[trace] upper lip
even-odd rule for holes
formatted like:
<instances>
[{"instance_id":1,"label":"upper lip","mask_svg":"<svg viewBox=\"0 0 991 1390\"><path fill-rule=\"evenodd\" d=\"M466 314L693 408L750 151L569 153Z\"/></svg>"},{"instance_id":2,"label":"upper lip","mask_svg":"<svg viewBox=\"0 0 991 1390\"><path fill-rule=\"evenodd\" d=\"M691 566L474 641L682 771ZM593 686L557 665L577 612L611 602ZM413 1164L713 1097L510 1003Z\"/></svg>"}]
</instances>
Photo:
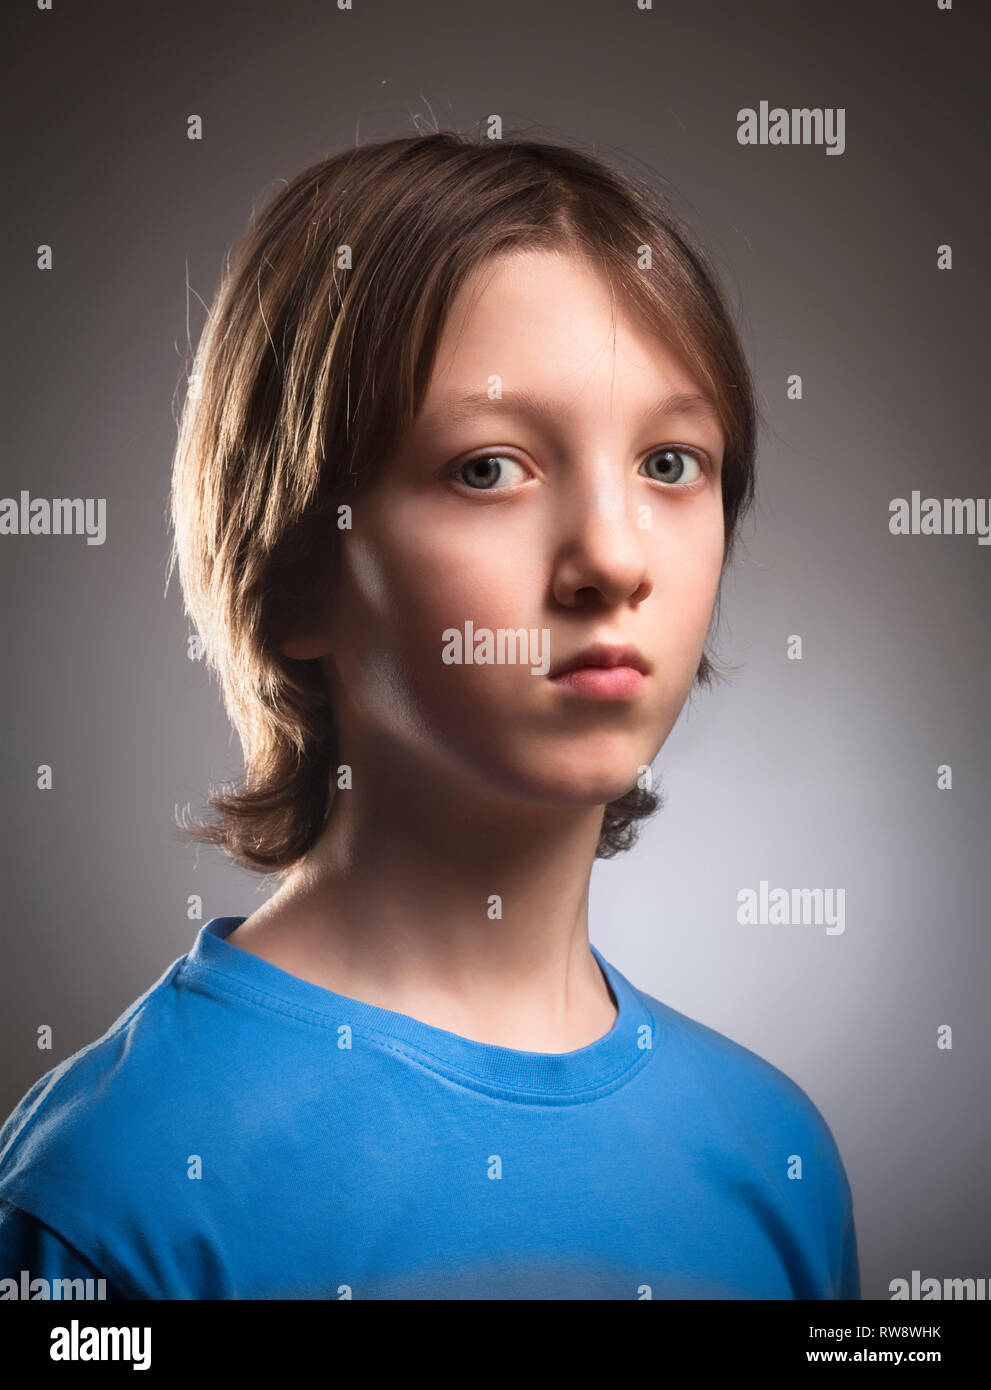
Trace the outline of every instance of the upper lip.
<instances>
[{"instance_id":1,"label":"upper lip","mask_svg":"<svg viewBox=\"0 0 991 1390\"><path fill-rule=\"evenodd\" d=\"M650 664L636 647L629 645L612 645L604 643L596 643L585 648L574 656L559 664L550 674L549 678L553 679L563 674L577 669L590 667L609 668L620 666L629 666L646 675L652 670Z\"/></svg>"}]
</instances>

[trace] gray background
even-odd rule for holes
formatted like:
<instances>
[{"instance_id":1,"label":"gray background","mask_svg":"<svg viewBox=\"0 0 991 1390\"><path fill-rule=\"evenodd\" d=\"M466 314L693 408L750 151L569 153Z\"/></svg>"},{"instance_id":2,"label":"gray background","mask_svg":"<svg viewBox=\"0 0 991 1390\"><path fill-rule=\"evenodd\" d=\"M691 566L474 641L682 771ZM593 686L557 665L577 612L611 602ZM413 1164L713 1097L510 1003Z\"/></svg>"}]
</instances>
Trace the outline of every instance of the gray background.
<instances>
[{"instance_id":1,"label":"gray background","mask_svg":"<svg viewBox=\"0 0 991 1390\"><path fill-rule=\"evenodd\" d=\"M725 590L716 655L739 668L732 681L691 701L656 762L670 801L632 853L594 868L591 938L635 984L767 1057L806 1089L832 1126L853 1187L865 1298L886 1298L894 1276L991 1276L988 1206L988 569L991 551L972 536L889 536L888 503L896 495L979 496L986 487L987 22L970 3L940 13L934 1L662 3L639 13L634 1L362 2L343 14L330 3L57 2L52 14L7 6L4 304L5 447L0 495L107 497L108 539L101 548L74 537L0 537L0 580L5 601L3 964L0 1108L5 1115L38 1075L95 1037L189 945L202 922L187 919L187 896L202 895L204 917L249 914L274 885L180 841L173 810L240 772L240 749L204 667L189 660L177 580L164 592L168 479L187 348L196 342L227 251L263 192L313 159L356 143L449 125L472 130L492 112L547 137L578 141L651 176L709 249L738 313L764 413L757 508ZM739 146L735 112L765 99L773 105L846 108L846 149ZM846 888L846 930L738 925L736 893L759 884ZM35 270L35 247L54 245L54 271ZM54 791L34 789L38 764L54 766ZM936 271L936 245L953 245L954 270ZM801 372L805 399L787 401L784 379ZM204 117L204 141L186 140L188 113ZM35 1047L40 1023L54 1026L54 1053ZM803 634L804 660L785 659L789 634ZM938 1025L953 1025L953 1051L936 1050ZM939 764L953 765L953 791L936 790Z\"/></svg>"}]
</instances>

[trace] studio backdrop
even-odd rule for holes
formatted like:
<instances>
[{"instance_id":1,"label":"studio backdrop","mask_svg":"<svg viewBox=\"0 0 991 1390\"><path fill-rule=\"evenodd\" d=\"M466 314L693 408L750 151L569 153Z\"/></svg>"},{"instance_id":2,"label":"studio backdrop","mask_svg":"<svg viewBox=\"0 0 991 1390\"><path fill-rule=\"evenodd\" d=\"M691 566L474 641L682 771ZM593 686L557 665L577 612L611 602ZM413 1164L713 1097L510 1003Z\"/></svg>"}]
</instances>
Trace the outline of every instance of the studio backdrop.
<instances>
[{"instance_id":1,"label":"studio backdrop","mask_svg":"<svg viewBox=\"0 0 991 1390\"><path fill-rule=\"evenodd\" d=\"M865 1299L890 1299L895 1280L989 1278L988 704L987 233L986 8L926 0L749 0L503 0L502 4L382 1L55 3L6 8L4 441L0 559L5 618L3 702L4 848L0 1109L5 1114L44 1072L94 1038L190 944L207 918L250 914L275 886L182 839L176 817L242 771L241 753L167 567L169 471L188 371L226 257L259 200L310 161L364 142L450 127L486 140L521 131L586 148L652 184L706 248L726 290L756 382L761 414L757 498L724 581L713 649L725 677L690 700L653 767L666 799L632 851L594 866L590 915L592 942L641 988L774 1062L807 1092L832 1127L853 1191Z\"/></svg>"}]
</instances>

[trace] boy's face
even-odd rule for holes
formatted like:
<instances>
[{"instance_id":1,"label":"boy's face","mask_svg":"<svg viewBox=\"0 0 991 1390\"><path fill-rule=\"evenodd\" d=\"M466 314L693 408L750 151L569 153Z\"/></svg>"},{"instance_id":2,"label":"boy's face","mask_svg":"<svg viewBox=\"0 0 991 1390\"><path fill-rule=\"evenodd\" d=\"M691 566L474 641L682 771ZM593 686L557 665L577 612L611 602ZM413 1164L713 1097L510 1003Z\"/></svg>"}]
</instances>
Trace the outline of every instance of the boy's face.
<instances>
[{"instance_id":1,"label":"boy's face","mask_svg":"<svg viewBox=\"0 0 991 1390\"><path fill-rule=\"evenodd\" d=\"M701 657L720 576L725 543L720 478L725 438L713 412L661 404L676 394L696 395L699 388L660 340L612 303L608 284L576 258L528 250L490 260L458 294L445 327L427 399L410 433L353 506L353 530L338 533L341 547L328 615L303 622L286 654L322 658L341 732L340 761L374 738L377 755L405 757L423 769L454 771L494 793L537 805L590 806L625 794L664 743L688 695ZM637 647L649 672L578 677L572 684L553 679L556 669L593 644ZM512 642L500 663L466 662L465 623L481 631L533 629L539 644L526 655ZM547 405L546 414L511 398L523 390Z\"/></svg>"}]
</instances>

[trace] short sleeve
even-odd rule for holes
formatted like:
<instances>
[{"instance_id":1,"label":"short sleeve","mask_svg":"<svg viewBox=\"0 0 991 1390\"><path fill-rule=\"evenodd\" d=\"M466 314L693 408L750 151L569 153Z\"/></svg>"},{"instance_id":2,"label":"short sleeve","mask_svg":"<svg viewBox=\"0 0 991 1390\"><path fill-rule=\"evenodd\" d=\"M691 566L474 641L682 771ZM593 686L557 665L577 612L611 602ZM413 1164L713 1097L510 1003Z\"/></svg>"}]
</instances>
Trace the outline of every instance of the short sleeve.
<instances>
[{"instance_id":1,"label":"short sleeve","mask_svg":"<svg viewBox=\"0 0 991 1390\"><path fill-rule=\"evenodd\" d=\"M53 1230L31 1214L5 1199L0 1199L0 1281L15 1280L19 1292L12 1294L7 1291L9 1287L0 1283L0 1298L22 1297L21 1289L30 1285L30 1281L41 1278L52 1285L55 1280L93 1280L94 1297L100 1297L98 1280L105 1280L105 1296L107 1300L124 1297L103 1274Z\"/></svg>"}]
</instances>

